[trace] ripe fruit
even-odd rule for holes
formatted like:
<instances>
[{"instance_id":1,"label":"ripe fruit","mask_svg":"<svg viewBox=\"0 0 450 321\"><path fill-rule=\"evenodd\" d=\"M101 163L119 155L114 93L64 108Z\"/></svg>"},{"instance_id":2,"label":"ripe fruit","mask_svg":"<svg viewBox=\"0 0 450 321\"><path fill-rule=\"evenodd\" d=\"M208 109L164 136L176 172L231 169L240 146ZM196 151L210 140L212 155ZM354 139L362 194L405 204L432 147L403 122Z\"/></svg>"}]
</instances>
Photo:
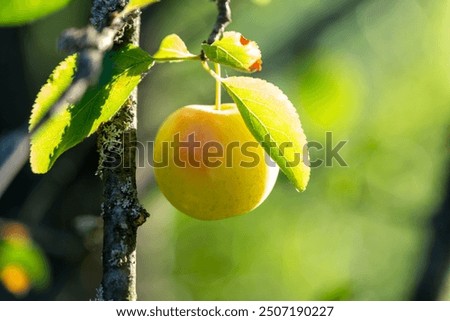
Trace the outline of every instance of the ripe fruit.
<instances>
[{"instance_id":1,"label":"ripe fruit","mask_svg":"<svg viewBox=\"0 0 450 321\"><path fill-rule=\"evenodd\" d=\"M197 219L210 220L221 219L247 213L262 203L271 191L275 183L279 169L272 161L267 162L266 157L270 160L247 128L235 104L223 104L220 110L216 110L214 106L194 105L187 106L177 110L167 118L159 130L155 140L154 157L155 177L160 189L172 205L182 212Z\"/></svg>"}]
</instances>

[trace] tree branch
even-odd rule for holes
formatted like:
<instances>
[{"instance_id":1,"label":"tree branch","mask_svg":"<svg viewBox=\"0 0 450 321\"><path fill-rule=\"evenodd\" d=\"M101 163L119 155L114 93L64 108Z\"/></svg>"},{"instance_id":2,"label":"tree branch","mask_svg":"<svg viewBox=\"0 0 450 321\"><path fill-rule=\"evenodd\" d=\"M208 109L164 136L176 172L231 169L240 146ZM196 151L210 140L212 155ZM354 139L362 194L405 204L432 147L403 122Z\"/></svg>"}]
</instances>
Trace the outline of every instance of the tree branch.
<instances>
[{"instance_id":1,"label":"tree branch","mask_svg":"<svg viewBox=\"0 0 450 321\"><path fill-rule=\"evenodd\" d=\"M98 141L98 149L100 156L98 172L104 184L104 202L102 206L102 214L104 222L103 255L103 276L97 299L108 300L136 300L136 247L137 227L144 223L149 215L139 202L137 197L136 180L135 174L136 170L135 159L137 119L136 115L137 99L137 89L135 89L119 112L111 120L100 127ZM121 31L121 37L115 40L116 45L125 45L131 43L138 45L139 41L140 11L131 14L128 22ZM94 8L104 8L95 4L104 0L94 2Z\"/></svg>"},{"instance_id":2,"label":"tree branch","mask_svg":"<svg viewBox=\"0 0 450 321\"><path fill-rule=\"evenodd\" d=\"M208 44L212 44L215 41L221 38L224 31L226 27L231 21L231 16L230 1L232 0L215 0L217 1L218 13L217 19L212 31L207 41Z\"/></svg>"},{"instance_id":3,"label":"tree branch","mask_svg":"<svg viewBox=\"0 0 450 321\"><path fill-rule=\"evenodd\" d=\"M144 223L149 215L138 202L136 189L135 170L136 118L137 90L134 90L130 97L114 118L99 129L98 148L100 155L99 173L104 183L104 202L102 206L102 213L104 221L103 277L97 300L136 300L136 276L135 272L137 227ZM48 118L57 113L69 103L74 104L82 98L89 87L96 83L101 72L104 54L114 46L132 43L138 45L140 20L140 12L136 11L126 15L121 13L129 0L94 0L91 15L91 26L81 29L69 29L62 34L59 43L60 49L73 53L78 51L77 72L71 85L36 126L28 134L25 126L17 133L7 139L15 143L14 151L0 161L0 196L28 159L30 138L45 122ZM114 151L121 151L120 159L114 159Z\"/></svg>"},{"instance_id":4,"label":"tree branch","mask_svg":"<svg viewBox=\"0 0 450 321\"><path fill-rule=\"evenodd\" d=\"M99 173L104 184L104 202L102 206L102 212L104 223L103 250L103 277L97 300L136 300L136 239L137 229L149 215L139 203L137 197L135 171L136 118L137 90L134 90L125 104L111 121L101 126L98 132L98 150L100 154ZM48 118L57 113L69 103L74 104L82 98L89 87L96 83L101 72L104 53L114 46L131 43L138 45L139 40L140 12L136 11L125 16L121 13L124 7L128 4L128 0L94 0L91 21L93 25L82 29L68 29L63 33L59 42L60 49L73 53L78 51L77 72L71 85L39 123L27 134L25 125L22 131L11 139L18 142L16 149L2 164L0 172L1 182L7 181L0 188L1 193L6 187L28 158L29 149L23 147L29 144L29 139L42 125ZM117 155L116 151L120 151L119 158Z\"/></svg>"}]
</instances>

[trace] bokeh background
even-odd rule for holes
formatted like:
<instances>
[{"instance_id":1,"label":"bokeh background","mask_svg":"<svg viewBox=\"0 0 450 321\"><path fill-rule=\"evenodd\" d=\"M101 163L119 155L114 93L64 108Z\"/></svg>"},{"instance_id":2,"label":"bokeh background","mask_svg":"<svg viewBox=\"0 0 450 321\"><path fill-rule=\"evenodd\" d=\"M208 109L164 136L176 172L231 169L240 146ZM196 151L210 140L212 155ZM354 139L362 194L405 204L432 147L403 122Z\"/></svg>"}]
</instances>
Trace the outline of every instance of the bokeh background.
<instances>
[{"instance_id":1,"label":"bokeh background","mask_svg":"<svg viewBox=\"0 0 450 321\"><path fill-rule=\"evenodd\" d=\"M138 169L139 196L151 216L138 232L138 294L140 300L408 300L420 297L450 300L449 253L450 235L448 193L450 93L450 0L232 0L233 22L227 29L239 31L259 44L263 54L263 71L257 76L276 84L286 93L297 108L308 140L325 144L327 131L333 134L333 147L340 141L347 141L340 154L349 166L342 166L335 162L312 169L308 190L299 194L281 174L271 195L259 208L244 216L215 222L204 222L192 219L176 211L159 192L149 166ZM100 209L102 190L99 178L94 175L98 163L93 136L62 156L49 173L43 176L33 175L28 166L22 170L0 201L0 299L83 300L93 298L101 277L101 228ZM0 29L0 139L27 122L35 94L64 55L56 50L58 35L66 28L84 26L88 21L90 0L73 0L65 9L25 26ZM175 109L188 104L211 104L214 100L214 83L197 62L155 66L139 87L139 137L142 142L152 141L161 122ZM199 52L201 42L206 39L216 18L216 6L209 0L163 0L143 11L141 42L142 48L154 53L165 34L176 33L183 38L192 52ZM325 159L325 150L311 150L311 159ZM145 161L151 150L139 150L141 159Z\"/></svg>"}]
</instances>

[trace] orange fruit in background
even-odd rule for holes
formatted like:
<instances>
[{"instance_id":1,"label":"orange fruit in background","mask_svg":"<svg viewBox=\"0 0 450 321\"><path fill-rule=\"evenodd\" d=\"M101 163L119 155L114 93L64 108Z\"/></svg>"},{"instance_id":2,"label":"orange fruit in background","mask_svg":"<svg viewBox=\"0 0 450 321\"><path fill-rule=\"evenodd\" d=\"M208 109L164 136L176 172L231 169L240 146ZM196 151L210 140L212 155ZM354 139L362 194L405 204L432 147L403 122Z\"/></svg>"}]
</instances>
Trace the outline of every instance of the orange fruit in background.
<instances>
[{"instance_id":1,"label":"orange fruit in background","mask_svg":"<svg viewBox=\"0 0 450 321\"><path fill-rule=\"evenodd\" d=\"M9 264L3 268L0 272L0 280L5 288L10 292L18 296L22 296L26 295L29 291L31 287L31 282L29 277L27 273L20 265L14 264Z\"/></svg>"},{"instance_id":2,"label":"orange fruit in background","mask_svg":"<svg viewBox=\"0 0 450 321\"><path fill-rule=\"evenodd\" d=\"M279 170L247 128L235 104L222 104L220 110L215 109L215 106L191 105L178 109L165 120L156 136L154 148L154 170L156 180L161 191L173 206L182 212L194 218L205 220L216 220L243 214L252 210L262 203L270 193L276 181Z\"/></svg>"}]
</instances>

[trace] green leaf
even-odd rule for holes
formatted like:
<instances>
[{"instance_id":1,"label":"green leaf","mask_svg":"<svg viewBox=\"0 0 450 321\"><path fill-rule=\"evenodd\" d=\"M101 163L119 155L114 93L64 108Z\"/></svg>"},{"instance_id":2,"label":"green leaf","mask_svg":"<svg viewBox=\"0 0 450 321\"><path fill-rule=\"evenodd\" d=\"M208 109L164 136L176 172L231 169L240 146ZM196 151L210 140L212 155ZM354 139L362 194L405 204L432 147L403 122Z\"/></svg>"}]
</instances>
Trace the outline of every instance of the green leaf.
<instances>
[{"instance_id":1,"label":"green leaf","mask_svg":"<svg viewBox=\"0 0 450 321\"><path fill-rule=\"evenodd\" d=\"M146 6L153 4L160 1L161 0L130 0L128 5L127 6L124 11L127 12L128 12L145 7Z\"/></svg>"},{"instance_id":2,"label":"green leaf","mask_svg":"<svg viewBox=\"0 0 450 321\"><path fill-rule=\"evenodd\" d=\"M224 33L222 38L210 45L206 44L202 44L202 48L207 58L212 61L223 65L227 65L239 70L249 72L260 71L262 67L261 53L256 42L248 40L238 32L231 31Z\"/></svg>"},{"instance_id":3,"label":"green leaf","mask_svg":"<svg viewBox=\"0 0 450 321\"><path fill-rule=\"evenodd\" d=\"M144 73L152 67L154 60L144 51L137 47L129 45L117 51L112 51L105 56L103 64L103 70L97 85L88 89L81 101L74 105L69 105L58 114L53 115L31 138L31 149L30 160L33 173L45 173L50 169L58 157L67 150L76 145L96 131L101 124L109 120L120 108L125 102L134 88L138 85ZM39 93L34 104L30 122L30 128L36 125L41 117L46 113L69 85L75 74L75 56L70 56L56 68L46 84Z\"/></svg>"},{"instance_id":4,"label":"green leaf","mask_svg":"<svg viewBox=\"0 0 450 321\"><path fill-rule=\"evenodd\" d=\"M49 110L57 101L71 84L76 71L76 65L77 55L71 55L63 61L54 69L47 82L41 89L37 96L33 106L29 124L30 124L30 130L34 128L47 113Z\"/></svg>"},{"instance_id":5,"label":"green leaf","mask_svg":"<svg viewBox=\"0 0 450 321\"><path fill-rule=\"evenodd\" d=\"M14 26L24 24L40 18L59 10L66 6L71 0L26 0L28 1L20 0L2 0L0 7L0 26Z\"/></svg>"},{"instance_id":6,"label":"green leaf","mask_svg":"<svg viewBox=\"0 0 450 321\"><path fill-rule=\"evenodd\" d=\"M284 93L276 86L263 80L254 78L244 77L230 77L222 80L222 84L237 106L247 126L256 139L260 142L266 151L295 186L299 191L303 191L306 187L309 180L310 172L306 137L303 131L299 117L295 108Z\"/></svg>"},{"instance_id":7,"label":"green leaf","mask_svg":"<svg viewBox=\"0 0 450 321\"><path fill-rule=\"evenodd\" d=\"M177 34L172 34L165 37L162 41L160 45L159 50L153 55L153 59L165 61L177 62L188 59L195 59L199 57L189 52L184 42Z\"/></svg>"}]
</instances>

